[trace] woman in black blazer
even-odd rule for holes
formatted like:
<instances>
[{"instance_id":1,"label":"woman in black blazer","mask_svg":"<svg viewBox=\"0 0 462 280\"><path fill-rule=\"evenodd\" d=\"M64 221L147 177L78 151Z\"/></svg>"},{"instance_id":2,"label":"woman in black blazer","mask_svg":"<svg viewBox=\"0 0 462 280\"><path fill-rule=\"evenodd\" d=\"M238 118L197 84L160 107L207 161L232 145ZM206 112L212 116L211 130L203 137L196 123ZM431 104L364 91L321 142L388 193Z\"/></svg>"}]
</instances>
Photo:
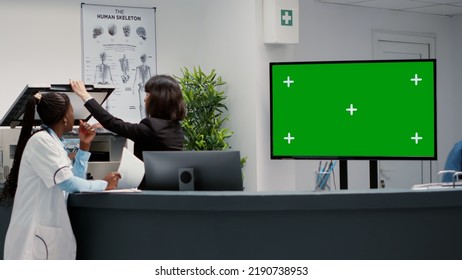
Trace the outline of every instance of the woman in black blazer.
<instances>
[{"instance_id":1,"label":"woman in black blazer","mask_svg":"<svg viewBox=\"0 0 462 280\"><path fill-rule=\"evenodd\" d=\"M184 136L180 122L185 117L186 109L180 86L176 80L170 76L164 75L157 75L152 77L146 82L145 87L146 97L144 98L147 117L141 120L139 124L126 122L112 115L101 106L86 90L83 82L71 80L70 84L74 92L84 101L84 105L98 122L105 128L121 136L131 139L134 143L134 155L142 160L142 151L149 151L176 150L183 150Z\"/></svg>"}]
</instances>

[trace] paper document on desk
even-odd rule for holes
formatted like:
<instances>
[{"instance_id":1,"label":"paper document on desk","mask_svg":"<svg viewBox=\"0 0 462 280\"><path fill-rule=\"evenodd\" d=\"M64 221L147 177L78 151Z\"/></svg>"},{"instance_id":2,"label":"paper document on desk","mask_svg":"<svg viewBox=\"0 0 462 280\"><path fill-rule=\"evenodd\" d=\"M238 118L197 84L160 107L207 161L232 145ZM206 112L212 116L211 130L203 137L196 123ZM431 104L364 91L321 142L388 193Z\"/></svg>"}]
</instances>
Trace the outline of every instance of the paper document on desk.
<instances>
[{"instance_id":1,"label":"paper document on desk","mask_svg":"<svg viewBox=\"0 0 462 280\"><path fill-rule=\"evenodd\" d=\"M462 182L459 181L454 183L450 182L441 182L431 183L419 184L413 185L412 190L424 190L439 189L458 188L462 187Z\"/></svg>"},{"instance_id":2,"label":"paper document on desk","mask_svg":"<svg viewBox=\"0 0 462 280\"><path fill-rule=\"evenodd\" d=\"M130 189L137 188L141 182L143 178L145 173L144 162L139 159L132 153L128 149L124 147L123 149L122 156L120 164L118 171L121 175L121 179L119 180L117 189Z\"/></svg>"}]
</instances>

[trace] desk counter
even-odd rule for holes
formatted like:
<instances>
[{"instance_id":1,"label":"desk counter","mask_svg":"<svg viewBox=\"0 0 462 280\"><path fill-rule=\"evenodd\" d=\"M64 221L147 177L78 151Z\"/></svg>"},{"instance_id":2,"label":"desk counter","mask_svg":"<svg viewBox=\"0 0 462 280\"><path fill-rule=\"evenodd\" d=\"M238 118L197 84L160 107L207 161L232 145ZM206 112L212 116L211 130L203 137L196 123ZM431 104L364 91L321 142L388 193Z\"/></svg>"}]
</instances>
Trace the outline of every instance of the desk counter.
<instances>
[{"instance_id":1,"label":"desk counter","mask_svg":"<svg viewBox=\"0 0 462 280\"><path fill-rule=\"evenodd\" d=\"M335 191L318 193L306 192L164 192L144 191L140 193L85 193L69 195L69 212L78 244L78 258L83 259L462 259L462 189L446 189L426 191L370 190L362 192L348 191Z\"/></svg>"}]
</instances>

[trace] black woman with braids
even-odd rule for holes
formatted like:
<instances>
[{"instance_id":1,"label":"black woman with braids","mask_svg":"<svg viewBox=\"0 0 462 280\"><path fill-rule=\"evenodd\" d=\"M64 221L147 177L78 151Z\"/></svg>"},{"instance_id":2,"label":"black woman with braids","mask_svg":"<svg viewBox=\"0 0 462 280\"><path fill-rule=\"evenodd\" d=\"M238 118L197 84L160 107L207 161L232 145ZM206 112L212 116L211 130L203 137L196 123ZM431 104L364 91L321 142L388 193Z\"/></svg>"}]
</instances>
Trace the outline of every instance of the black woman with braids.
<instances>
[{"instance_id":1,"label":"black woman with braids","mask_svg":"<svg viewBox=\"0 0 462 280\"><path fill-rule=\"evenodd\" d=\"M116 172L110 173L102 180L89 181L84 179L90 154L88 151L96 133L94 128L87 123L80 121L79 131L80 147L75 156L73 165L62 141L63 134L72 130L74 122L73 108L66 94L53 92L33 95L26 105L22 126L11 172L7 178L3 195L4 200L13 202L13 206L11 218L5 241L4 252L4 259L75 259L76 253L76 243L67 211L66 202L67 193L86 191L101 191L116 188L120 175ZM36 109L43 124L40 129L33 134L33 125L35 114Z\"/></svg>"}]
</instances>

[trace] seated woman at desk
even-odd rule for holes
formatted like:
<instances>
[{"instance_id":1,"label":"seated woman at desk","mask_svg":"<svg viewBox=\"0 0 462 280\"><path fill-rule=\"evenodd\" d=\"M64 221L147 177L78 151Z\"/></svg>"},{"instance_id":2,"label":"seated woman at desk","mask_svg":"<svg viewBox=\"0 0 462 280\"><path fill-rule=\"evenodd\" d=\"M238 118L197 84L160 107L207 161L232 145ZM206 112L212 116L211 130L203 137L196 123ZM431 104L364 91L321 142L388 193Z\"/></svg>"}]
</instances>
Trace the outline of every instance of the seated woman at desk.
<instances>
[{"instance_id":1,"label":"seated woman at desk","mask_svg":"<svg viewBox=\"0 0 462 280\"><path fill-rule=\"evenodd\" d=\"M146 95L144 100L147 117L141 120L139 124L126 122L120 119L115 117L108 112L97 102L92 97L86 90L82 81L75 81L71 80L70 84L74 92L85 102L85 106L99 123L105 128L121 136L125 137L134 141L134 155L142 160L142 151L149 151L176 150L183 150L184 136L180 121L184 119L186 113L186 109L180 86L174 78L166 75L157 75L149 79L146 83L144 88Z\"/></svg>"},{"instance_id":2,"label":"seated woman at desk","mask_svg":"<svg viewBox=\"0 0 462 280\"><path fill-rule=\"evenodd\" d=\"M448 156L446 161L444 170L453 170L456 172L462 171L462 141L460 141L455 144L454 145ZM453 173L445 173L442 178L442 182L453 182ZM461 178L459 178L455 180L457 181Z\"/></svg>"},{"instance_id":3,"label":"seated woman at desk","mask_svg":"<svg viewBox=\"0 0 462 280\"><path fill-rule=\"evenodd\" d=\"M91 143L95 136L95 130L88 124L81 121L79 129L80 147L75 156L75 160L73 166L61 138L63 134L72 130L74 122L73 108L67 95L60 93L37 93L28 100L25 109L22 128L20 134L11 171L7 178L2 199L14 199L11 218L5 241L4 252L4 259L76 259L76 243L67 211L65 192L69 193L84 191L101 191L115 188L120 177L116 172L108 174L104 180L89 181L84 179L90 154L88 151ZM35 106L43 124L40 130L32 134L35 112Z\"/></svg>"}]
</instances>

